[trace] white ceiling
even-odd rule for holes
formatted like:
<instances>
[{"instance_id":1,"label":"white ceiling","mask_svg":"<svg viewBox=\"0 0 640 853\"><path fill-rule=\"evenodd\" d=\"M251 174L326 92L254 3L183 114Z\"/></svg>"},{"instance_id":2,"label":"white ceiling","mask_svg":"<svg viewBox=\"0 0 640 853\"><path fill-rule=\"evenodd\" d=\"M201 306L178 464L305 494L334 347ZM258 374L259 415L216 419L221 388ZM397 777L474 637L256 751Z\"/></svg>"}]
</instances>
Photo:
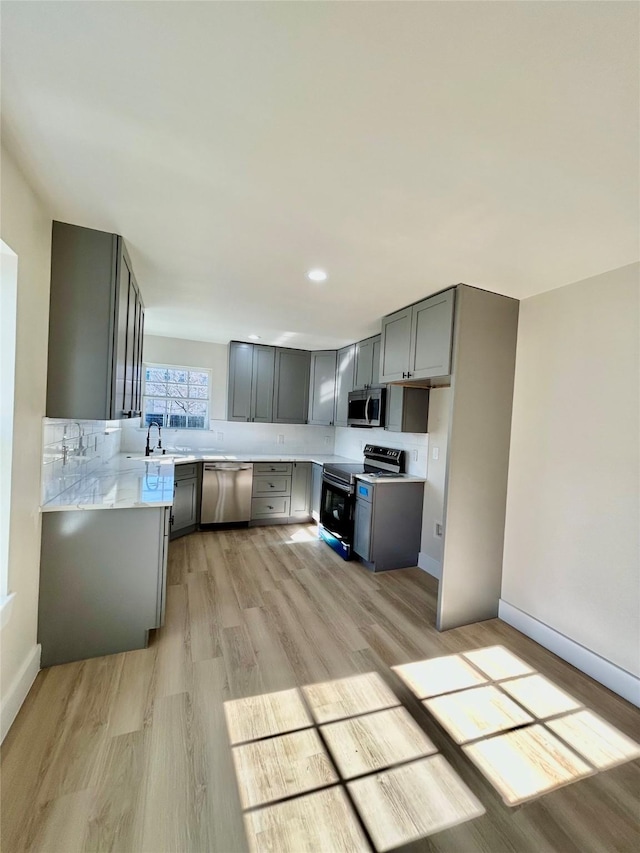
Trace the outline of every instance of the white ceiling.
<instances>
[{"instance_id":1,"label":"white ceiling","mask_svg":"<svg viewBox=\"0 0 640 853\"><path fill-rule=\"evenodd\" d=\"M56 218L125 235L147 306L147 331L153 334L222 341L258 333L265 342L312 348L338 346L376 331L380 316L459 280L521 298L632 262L638 258L638 4L621 2L356 2L352 3L2 2L3 137ZM322 285L308 283L304 272L314 265L327 269L330 279Z\"/></svg>"}]
</instances>

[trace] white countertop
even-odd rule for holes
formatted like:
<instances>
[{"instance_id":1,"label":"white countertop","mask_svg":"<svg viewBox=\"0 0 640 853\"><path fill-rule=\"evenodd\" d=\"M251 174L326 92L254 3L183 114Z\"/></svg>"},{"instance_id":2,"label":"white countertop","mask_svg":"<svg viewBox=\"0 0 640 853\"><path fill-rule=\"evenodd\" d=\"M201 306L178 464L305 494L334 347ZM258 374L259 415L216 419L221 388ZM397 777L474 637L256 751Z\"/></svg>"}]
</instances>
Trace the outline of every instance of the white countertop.
<instances>
[{"instance_id":1,"label":"white countertop","mask_svg":"<svg viewBox=\"0 0 640 853\"><path fill-rule=\"evenodd\" d=\"M188 463L214 461L273 462L312 462L318 464L344 463L359 464L357 460L331 454L234 454L188 453L180 454L152 455L145 459L144 454L122 453L51 500L41 506L41 512L80 510L133 508L157 508L173 505L174 477L174 466ZM426 482L423 478L406 475L390 478L377 478L362 473L357 478L376 485L387 483L410 482Z\"/></svg>"}]
</instances>

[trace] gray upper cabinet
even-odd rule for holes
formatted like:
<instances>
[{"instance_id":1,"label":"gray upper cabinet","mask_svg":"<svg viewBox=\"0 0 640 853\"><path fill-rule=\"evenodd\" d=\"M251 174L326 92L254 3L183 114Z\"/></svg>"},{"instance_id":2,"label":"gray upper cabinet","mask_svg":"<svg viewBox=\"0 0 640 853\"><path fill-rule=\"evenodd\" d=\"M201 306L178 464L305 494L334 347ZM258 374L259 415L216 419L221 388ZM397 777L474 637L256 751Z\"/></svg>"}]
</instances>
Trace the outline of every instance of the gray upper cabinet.
<instances>
[{"instance_id":1,"label":"gray upper cabinet","mask_svg":"<svg viewBox=\"0 0 640 853\"><path fill-rule=\"evenodd\" d=\"M276 348L275 359L275 373L273 407L273 423L306 423L308 414L309 381L310 375L310 352L301 350Z\"/></svg>"},{"instance_id":2,"label":"gray upper cabinet","mask_svg":"<svg viewBox=\"0 0 640 853\"><path fill-rule=\"evenodd\" d=\"M290 515L292 517L308 519L311 514L311 495L312 473L312 463L308 462L294 462L293 467L291 485L291 492Z\"/></svg>"},{"instance_id":3,"label":"gray upper cabinet","mask_svg":"<svg viewBox=\"0 0 640 853\"><path fill-rule=\"evenodd\" d=\"M252 394L253 354L253 345L239 342L232 341L229 345L228 403L227 419L231 421L251 421Z\"/></svg>"},{"instance_id":4,"label":"gray upper cabinet","mask_svg":"<svg viewBox=\"0 0 640 853\"><path fill-rule=\"evenodd\" d=\"M309 407L308 423L318 425L333 425L335 418L336 388L336 370L337 354L335 350L328 351L317 351L311 353Z\"/></svg>"},{"instance_id":5,"label":"gray upper cabinet","mask_svg":"<svg viewBox=\"0 0 640 853\"><path fill-rule=\"evenodd\" d=\"M375 336L359 342L355 344L355 378L353 390L365 390L378 384L380 380L379 374L380 342L380 336ZM374 364L377 358L378 364Z\"/></svg>"},{"instance_id":6,"label":"gray upper cabinet","mask_svg":"<svg viewBox=\"0 0 640 853\"><path fill-rule=\"evenodd\" d=\"M122 236L54 221L52 230L48 373L46 413L49 417L99 420L131 417L141 414L142 344L144 322L144 306Z\"/></svg>"},{"instance_id":7,"label":"gray upper cabinet","mask_svg":"<svg viewBox=\"0 0 640 853\"><path fill-rule=\"evenodd\" d=\"M411 351L409 365L410 378L417 379L444 376L451 374L451 363L454 297L455 293L454 289L450 289L427 299L413 306L412 310Z\"/></svg>"},{"instance_id":8,"label":"gray upper cabinet","mask_svg":"<svg viewBox=\"0 0 640 853\"><path fill-rule=\"evenodd\" d=\"M404 380L409 369L409 364L411 344L411 319L412 307L408 307L382 318L380 373L381 381L387 383Z\"/></svg>"},{"instance_id":9,"label":"gray upper cabinet","mask_svg":"<svg viewBox=\"0 0 640 853\"><path fill-rule=\"evenodd\" d=\"M336 379L335 414L335 426L348 427L348 394L354 389L355 371L355 344L340 349L337 354Z\"/></svg>"},{"instance_id":10,"label":"gray upper cabinet","mask_svg":"<svg viewBox=\"0 0 640 853\"><path fill-rule=\"evenodd\" d=\"M445 376L451 374L451 357L455 287L387 316L382 320L381 365L380 381L390 383L410 379L414 380Z\"/></svg>"},{"instance_id":11,"label":"gray upper cabinet","mask_svg":"<svg viewBox=\"0 0 640 853\"><path fill-rule=\"evenodd\" d=\"M391 383L387 388L385 429L392 432L423 433L428 433L429 389L408 387Z\"/></svg>"},{"instance_id":12,"label":"gray upper cabinet","mask_svg":"<svg viewBox=\"0 0 640 853\"><path fill-rule=\"evenodd\" d=\"M275 350L271 347L254 345L253 350L252 383L251 410L251 420L256 422L269 423L273 421L273 402L275 359Z\"/></svg>"}]
</instances>

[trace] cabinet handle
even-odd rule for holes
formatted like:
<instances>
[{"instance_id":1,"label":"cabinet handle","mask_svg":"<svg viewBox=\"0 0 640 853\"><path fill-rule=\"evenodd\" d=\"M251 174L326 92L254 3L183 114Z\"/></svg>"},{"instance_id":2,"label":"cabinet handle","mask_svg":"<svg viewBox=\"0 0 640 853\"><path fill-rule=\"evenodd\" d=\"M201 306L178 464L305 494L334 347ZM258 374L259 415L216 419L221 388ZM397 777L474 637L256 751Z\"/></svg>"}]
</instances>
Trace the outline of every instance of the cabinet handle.
<instances>
[{"instance_id":1,"label":"cabinet handle","mask_svg":"<svg viewBox=\"0 0 640 853\"><path fill-rule=\"evenodd\" d=\"M412 372L408 372L407 374L407 378L410 378L412 374L410 373Z\"/></svg>"},{"instance_id":2,"label":"cabinet handle","mask_svg":"<svg viewBox=\"0 0 640 853\"><path fill-rule=\"evenodd\" d=\"M271 505L267 505L267 508L271 510L272 510L275 508Z\"/></svg>"},{"instance_id":3,"label":"cabinet handle","mask_svg":"<svg viewBox=\"0 0 640 853\"><path fill-rule=\"evenodd\" d=\"M274 488L274 485L271 483L268 484L270 488Z\"/></svg>"}]
</instances>

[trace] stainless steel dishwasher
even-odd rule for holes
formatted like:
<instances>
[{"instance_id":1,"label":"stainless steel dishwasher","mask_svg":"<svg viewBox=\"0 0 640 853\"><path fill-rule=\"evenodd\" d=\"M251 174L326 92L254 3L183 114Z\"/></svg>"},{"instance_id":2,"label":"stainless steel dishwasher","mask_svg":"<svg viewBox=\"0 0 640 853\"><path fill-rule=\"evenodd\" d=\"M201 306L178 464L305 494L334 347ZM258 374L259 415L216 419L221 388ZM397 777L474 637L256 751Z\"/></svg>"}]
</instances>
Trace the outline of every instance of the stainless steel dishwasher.
<instances>
[{"instance_id":1,"label":"stainless steel dishwasher","mask_svg":"<svg viewBox=\"0 0 640 853\"><path fill-rule=\"evenodd\" d=\"M205 463L203 467L203 476L201 510L201 524L240 522L249 521L251 516L253 465L249 463L229 462L217 462L213 463Z\"/></svg>"}]
</instances>

